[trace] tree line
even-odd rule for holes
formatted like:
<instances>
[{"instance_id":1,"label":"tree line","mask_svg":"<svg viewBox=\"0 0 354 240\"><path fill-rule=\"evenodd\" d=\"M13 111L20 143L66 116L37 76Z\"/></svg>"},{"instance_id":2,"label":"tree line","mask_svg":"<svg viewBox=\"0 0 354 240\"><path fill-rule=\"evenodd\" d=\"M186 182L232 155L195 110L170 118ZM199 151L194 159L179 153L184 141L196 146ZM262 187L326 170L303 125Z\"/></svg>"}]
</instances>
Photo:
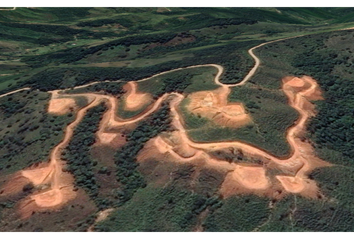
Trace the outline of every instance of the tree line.
<instances>
[{"instance_id":1,"label":"tree line","mask_svg":"<svg viewBox=\"0 0 354 240\"><path fill-rule=\"evenodd\" d=\"M146 185L144 178L137 169L138 165L136 162L136 158L139 152L148 140L156 136L160 133L169 129L171 120L169 115L170 111L168 102L164 102L158 111L153 114L147 119L139 123L136 129L135 129L127 135L127 143L115 153L114 159L117 169L116 175L118 181L123 185L121 190L119 193L119 205L121 205L132 198L133 194L137 191L137 189L145 187Z\"/></svg>"},{"instance_id":2,"label":"tree line","mask_svg":"<svg viewBox=\"0 0 354 240\"><path fill-rule=\"evenodd\" d=\"M91 158L90 150L92 146L95 142L95 134L98 130L101 119L106 108L103 102L98 106L88 110L83 120L79 123L75 129L71 140L64 152L63 155L67 163L67 171L71 172L75 178L75 182L76 186L83 188L94 201L98 195L99 187L96 180L93 169L94 169L94 163Z\"/></svg>"},{"instance_id":3,"label":"tree line","mask_svg":"<svg viewBox=\"0 0 354 240\"><path fill-rule=\"evenodd\" d=\"M314 77L318 82L324 92L324 100L316 103L318 111L316 117L312 118L308 127L309 132L312 138L318 147L331 149L339 152L351 160L354 156L353 144L354 146L354 98L353 94L354 88L354 84L351 80L334 73L335 67L343 68L347 60L333 50L323 50L324 45L319 45L323 48L319 51L314 48L306 53L306 55L300 54L294 57L292 65L299 69L298 74L305 74Z\"/></svg>"},{"instance_id":4,"label":"tree line","mask_svg":"<svg viewBox=\"0 0 354 240\"><path fill-rule=\"evenodd\" d=\"M132 45L136 45L150 43L164 43L169 41L174 38L178 34L172 33L161 33L159 34L149 34L134 36L125 37L115 40L111 41L107 43L92 47L84 46L76 47L47 54L43 54L43 55L25 58L20 60L25 62L33 67L38 67L47 65L50 63L72 63L80 60L87 56L98 52L107 50L112 47L118 46L120 45L128 47Z\"/></svg>"}]
</instances>

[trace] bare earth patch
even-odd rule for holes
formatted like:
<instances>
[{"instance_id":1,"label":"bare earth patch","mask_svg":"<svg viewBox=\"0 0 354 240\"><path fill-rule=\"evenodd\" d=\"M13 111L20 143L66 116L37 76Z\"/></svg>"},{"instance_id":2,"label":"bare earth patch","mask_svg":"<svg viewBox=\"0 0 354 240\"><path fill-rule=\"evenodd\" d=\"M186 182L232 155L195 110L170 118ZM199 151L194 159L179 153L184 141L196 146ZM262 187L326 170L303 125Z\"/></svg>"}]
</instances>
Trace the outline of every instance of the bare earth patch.
<instances>
[{"instance_id":1,"label":"bare earth patch","mask_svg":"<svg viewBox=\"0 0 354 240\"><path fill-rule=\"evenodd\" d=\"M231 173L232 178L236 179L239 182L244 186L249 189L256 189L254 190L263 189L267 189L270 185L270 183L268 179L265 174L266 174L266 170L262 167L258 167L246 166L237 165L236 168L232 174Z\"/></svg>"},{"instance_id":2,"label":"bare earth patch","mask_svg":"<svg viewBox=\"0 0 354 240\"><path fill-rule=\"evenodd\" d=\"M331 165L316 157L310 143L303 140L307 119L315 115L314 106L310 101L322 99L321 92L315 80L306 76L301 78L287 77L283 79L283 90L289 100L289 105L296 109L300 115L299 119L287 131L287 139L293 152L287 159L280 159L254 146L236 141L205 143L199 143L191 141L186 132L181 115L177 109L185 96L178 93L165 94L153 103L152 107L130 119L121 119L116 116L118 99L111 96L91 93L79 94L61 94L57 91L53 91L49 106L48 112L55 114L63 114L76 107L73 97L83 96L92 101L88 105L77 111L76 119L66 127L64 139L51 152L49 163L42 163L16 173L11 176L0 192L0 196L14 194L22 190L26 184L31 183L35 186L35 192L19 202L18 207L20 213L23 218L30 217L35 211L54 210L58 209L76 197L73 176L65 171L65 163L61 159L62 152L70 141L75 128L81 121L88 110L104 101L108 109L103 115L97 134L97 144L120 146L127 140L120 129L127 129L158 109L164 100L171 99L170 104L173 132L163 133L148 141L137 157L138 162L149 161L153 159L157 161L172 161L176 164L193 164L198 171L205 169L211 169L223 172L226 176L220 188L221 195L225 197L244 192L275 198L291 193L315 199L321 195L315 182L308 178L308 174L315 168ZM231 127L240 127L252 121L250 116L246 113L242 103L228 103L227 98L230 92L230 87L219 82L223 67L213 64L219 71L214 80L221 87L217 90L196 92L189 95L190 103L187 107L191 112L208 118L221 125ZM126 109L137 110L153 99L149 94L136 92L136 82L129 82L124 86L127 91L125 95ZM212 158L211 152L216 150L223 151L228 150L241 151L245 157L258 159L258 163L240 163ZM270 169L278 169L285 174L269 175ZM243 85L244 81L239 84L234 86Z\"/></svg>"},{"instance_id":3,"label":"bare earth patch","mask_svg":"<svg viewBox=\"0 0 354 240\"><path fill-rule=\"evenodd\" d=\"M48 113L54 114L57 115L63 115L70 112L72 108L73 109L76 108L76 104L74 99L70 98L57 98L55 99L51 99L49 103L48 109Z\"/></svg>"},{"instance_id":4,"label":"bare earth patch","mask_svg":"<svg viewBox=\"0 0 354 240\"><path fill-rule=\"evenodd\" d=\"M127 91L126 92L123 97L125 101L125 110L130 111L134 111L138 110L152 102L152 98L151 94L138 92L137 89L137 83L135 82L129 82L122 88Z\"/></svg>"},{"instance_id":5,"label":"bare earth patch","mask_svg":"<svg viewBox=\"0 0 354 240\"><path fill-rule=\"evenodd\" d=\"M308 175L313 169L331 165L315 156L312 146L309 142L302 140L306 129L306 122L308 118L315 115L314 107L310 100L322 99L320 90L315 80L309 77L296 78L288 77L283 80L283 90L289 99L289 104L300 113L300 117L293 126L288 129L287 138L293 153L286 159L281 159L267 153L261 149L238 141L229 142L201 143L192 142L186 134L182 120L176 108L184 98L180 94L171 102L172 124L177 131L169 134L161 134L148 142L137 158L141 162L151 158L163 161L169 160L183 163L190 162L195 164L200 168L212 168L228 172L219 192L225 197L239 193L250 192L271 197L284 196L284 193L295 193L311 198L316 198L320 196L318 187L314 181L309 179ZM194 93L189 96L191 100L188 107L191 112L199 114L209 118L215 118L214 114L223 108L229 111L230 107L226 105L226 99L223 95L227 95L228 91L222 88L213 92L207 91ZM214 159L207 152L217 150L224 151L231 148L241 150L246 157L258 159L260 164L240 164ZM266 173L271 169L278 169L283 172L294 175L270 176ZM234 110L237 114L243 112L239 105L230 112L226 112L225 115L232 115ZM184 150L187 154L183 154Z\"/></svg>"},{"instance_id":6,"label":"bare earth patch","mask_svg":"<svg viewBox=\"0 0 354 240\"><path fill-rule=\"evenodd\" d=\"M190 101L187 107L188 110L194 114L213 120L216 124L233 128L237 128L246 125L252 121L250 116L246 112L244 107L242 103L236 103L228 104L227 97L229 93L229 88L222 87L213 91L204 91L192 93L188 97Z\"/></svg>"},{"instance_id":7,"label":"bare earth patch","mask_svg":"<svg viewBox=\"0 0 354 240\"><path fill-rule=\"evenodd\" d=\"M112 208L108 208L110 209L106 209L100 212L99 212L94 224L90 226L88 230L86 231L91 232L92 232L94 228L95 224L96 224L104 220L108 217L111 212L113 212L114 209Z\"/></svg>"},{"instance_id":8,"label":"bare earth patch","mask_svg":"<svg viewBox=\"0 0 354 240\"><path fill-rule=\"evenodd\" d=\"M114 139L116 138L118 134L116 133L106 133L104 132L100 134L99 133L98 137L100 144L110 144L113 140Z\"/></svg>"}]
</instances>

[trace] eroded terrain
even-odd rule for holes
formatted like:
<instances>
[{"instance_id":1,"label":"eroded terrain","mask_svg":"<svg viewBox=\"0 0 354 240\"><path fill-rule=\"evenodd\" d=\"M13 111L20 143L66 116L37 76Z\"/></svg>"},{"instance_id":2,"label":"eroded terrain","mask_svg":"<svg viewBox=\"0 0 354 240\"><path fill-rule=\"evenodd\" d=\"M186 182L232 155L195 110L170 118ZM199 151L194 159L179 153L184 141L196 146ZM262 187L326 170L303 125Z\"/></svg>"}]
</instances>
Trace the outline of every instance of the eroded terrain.
<instances>
[{"instance_id":1,"label":"eroded terrain","mask_svg":"<svg viewBox=\"0 0 354 240\"><path fill-rule=\"evenodd\" d=\"M19 192L28 184L33 184L36 190L17 204L18 211L22 218L29 218L34 212L59 209L78 196L74 184L74 177L66 170L62 155L72 136L75 128L81 121L89 109L98 105L103 102L108 107L100 123L99 129L96 133L96 145L110 146L117 149L126 142L122 131L133 129L137 123L156 111L164 102L168 101L170 105L170 116L172 120L172 131L164 132L148 141L138 156L138 162L142 163L152 158L162 163L168 161L180 164L192 164L198 169L212 169L223 173L224 178L219 190L220 195L225 198L237 194L250 193L275 199L280 199L289 194L298 194L310 198L322 198L323 196L315 181L307 177L313 169L331 165L315 156L312 146L305 138L307 120L316 114L312 101L322 99L319 87L315 80L306 76L301 78L289 76L282 79L282 90L288 98L289 105L298 111L300 118L286 131L286 137L291 149L291 154L285 159L279 158L255 146L238 141L231 141L207 143L194 142L190 139L184 126L183 117L179 109L181 101L188 98L187 110L193 114L204 117L218 125L231 128L236 128L244 126L252 122L252 116L246 110L243 103L227 102L231 87L242 87L255 72L259 65L259 60L251 51L262 45L252 48L249 52L256 62L254 67L242 82L235 84L222 84L219 79L224 70L222 66L214 64L198 65L186 68L215 67L218 71L214 79L215 83L219 88L212 91L200 91L189 94L171 93L166 93L154 102L150 93L138 92L137 87L137 82L146 81L154 77L183 69L181 68L157 74L151 77L134 82L129 82L124 85L125 95L120 99L113 96L95 93L68 94L63 90L51 91L52 97L49 104L48 113L56 115L62 115L73 111L76 115L75 120L66 127L64 139L53 149L49 158L49 162L42 162L9 176L7 181L0 190L1 196L10 196ZM117 114L120 101L124 101L122 105L125 111L131 111L142 110L138 115L128 119L120 118ZM87 99L87 105L81 108L75 105L75 97L83 97ZM230 161L222 158L223 154L230 154L244 161ZM75 88L81 88L96 84L95 82ZM219 152L219 157L215 157L215 152Z\"/></svg>"},{"instance_id":2,"label":"eroded terrain","mask_svg":"<svg viewBox=\"0 0 354 240\"><path fill-rule=\"evenodd\" d=\"M1 191L1 195L10 195L21 191L26 184L31 183L36 187L37 191L21 201L18 205L18 210L23 218L28 218L33 212L59 208L76 197L74 179L69 173L64 171L65 163L62 159L62 153L72 137L75 128L83 118L87 110L103 102L107 105L108 109L102 118L99 129L96 134L96 144L116 146L118 141L125 141L117 129L131 128L137 123L158 109L165 100L170 100L170 106L173 131L163 133L148 141L138 157L139 163L151 158L161 161L174 161L180 164L191 163L200 169L205 168L215 169L225 173L225 178L219 190L221 195L225 197L240 193L252 193L279 199L289 193L294 193L313 198L322 197L319 189L314 181L308 178L308 174L315 168L330 165L314 155L311 144L303 139L308 118L315 115L314 106L311 101L321 99L321 93L315 80L305 76L301 78L293 77L284 77L282 89L289 99L289 104L300 113L300 117L297 121L287 132L287 139L293 152L287 159L280 159L254 146L237 141L206 143L193 142L188 136L183 124L183 118L179 111L179 106L182 100L187 97L191 99L187 109L194 114L199 114L206 117L220 125L231 127L240 127L252 121L250 115L246 113L242 103L228 103L227 98L231 87L220 83L218 79L223 70L221 66L216 65L219 71L215 78L215 82L221 87L217 90L196 92L186 96L178 93L166 93L149 106L145 111L130 119L122 119L117 116L118 99L112 96L93 93L67 94L60 91L53 91L48 110L52 114L63 114L76 110L76 119L66 127L64 140L53 149L48 163L44 162L14 174L3 187ZM124 97L127 108L136 110L144 106L146 102L139 100L148 98L148 94L136 92L135 82L128 82L125 87L127 91ZM212 153L216 151L231 152L236 156L242 153L242 157L248 159L257 159L259 163L237 163L215 158ZM78 110L73 98L78 96L87 98L89 104ZM271 169L277 169L280 174L274 175L268 174Z\"/></svg>"}]
</instances>

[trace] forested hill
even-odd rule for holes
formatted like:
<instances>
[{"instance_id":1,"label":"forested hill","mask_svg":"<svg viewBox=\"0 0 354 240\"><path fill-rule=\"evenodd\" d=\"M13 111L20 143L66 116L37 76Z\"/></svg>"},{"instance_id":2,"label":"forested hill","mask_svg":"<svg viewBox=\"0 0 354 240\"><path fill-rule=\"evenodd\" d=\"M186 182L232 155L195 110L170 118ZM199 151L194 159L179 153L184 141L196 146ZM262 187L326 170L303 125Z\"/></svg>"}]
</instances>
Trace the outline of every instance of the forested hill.
<instances>
[{"instance_id":1,"label":"forested hill","mask_svg":"<svg viewBox=\"0 0 354 240\"><path fill-rule=\"evenodd\" d=\"M108 218L94 227L98 231L341 231L354 231L354 169L354 111L353 30L337 31L354 27L354 8L169 8L17 8L0 12L0 95L26 87L27 89L1 98L0 109L0 184L6 182L6 178L30 166L39 167L39 163L47 161L53 148L62 141L68 125L74 121L78 111L88 104L90 99L82 96L72 98L76 107L60 117L47 113L51 90L66 89L64 94L85 93L105 94L117 100L117 115L123 119L132 118L147 111L152 103L166 94L177 92L184 98L178 106L186 133L192 141L202 143L239 141L256 147L282 159L292 154L286 135L287 131L299 119L299 112L289 105L287 97L282 90L282 77L307 75L313 77L321 88L324 100L314 102L318 114L309 120L306 134L300 139L313 148L319 157L334 166L313 170L308 177L319 185L317 199L309 199L281 188L286 197L279 199L255 195L252 191L225 198L221 196L220 187L229 172L208 168L201 170L189 163L182 164L150 158L139 163L138 155L151 138L173 131L169 98L149 116L136 123L135 127L104 129L107 134L117 134L117 145L98 146L95 142L102 118L109 105L99 105L85 112L85 116L75 128L71 139L62 156L67 166L62 170L73 176L78 197L60 209L35 213L25 221L17 216L17 201L46 188L48 184L38 187L28 183L15 197L0 197L0 231L86 231L104 209L113 211ZM188 110L189 96L196 92L213 91L221 86L214 82L219 70L209 65L175 71L153 77L146 81L136 83L136 90L150 101L134 111L125 108L128 81L140 80L166 71L198 65L217 64L224 68L219 82L226 84L239 83L248 74L255 63L248 50L260 45L253 53L260 59L260 67L245 85L230 88L227 103L242 103L242 107L252 120L247 125L235 128L215 124L212 120ZM211 151L205 154L230 164L259 164L259 169L267 168L259 159L245 157L242 151L226 149L224 151ZM293 177L295 173L272 168L264 175L280 186L275 177L281 175ZM75 88L93 82L97 84Z\"/></svg>"}]
</instances>

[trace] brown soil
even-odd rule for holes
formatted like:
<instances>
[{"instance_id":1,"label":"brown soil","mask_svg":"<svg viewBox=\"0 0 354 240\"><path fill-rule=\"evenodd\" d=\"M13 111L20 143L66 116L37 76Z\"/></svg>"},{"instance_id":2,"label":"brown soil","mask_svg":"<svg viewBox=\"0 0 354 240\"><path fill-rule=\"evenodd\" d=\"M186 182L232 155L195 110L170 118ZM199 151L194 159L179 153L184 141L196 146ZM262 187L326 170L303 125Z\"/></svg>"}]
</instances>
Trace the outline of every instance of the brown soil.
<instances>
[{"instance_id":1,"label":"brown soil","mask_svg":"<svg viewBox=\"0 0 354 240\"><path fill-rule=\"evenodd\" d=\"M293 153L289 158L285 159L278 158L260 149L250 145L236 141L232 142L202 143L196 143L191 141L187 135L178 111L177 107L183 99L183 95L175 94L177 96L171 103L171 110L173 118L172 123L176 131L171 134L158 136L147 143L145 148L138 157L138 161L143 161L150 158L159 159L159 155L162 160L170 159L181 163L190 162L195 162L200 158L204 159L203 164L198 160L199 167L210 167L216 169L222 169L229 172L220 190L221 194L226 197L238 193L246 191L274 197L280 192L297 193L307 197L318 197L318 189L315 182L309 179L307 174L316 168L330 165L314 155L311 144L305 141L299 140L305 130L305 124L309 117L314 116L314 107L310 100L322 99L320 93L317 83L310 77L297 78L291 77L283 79L283 90L289 99L289 104L293 107L300 113L300 117L294 125L287 132L287 139L291 147ZM247 166L214 159L208 155L208 151L230 149L228 148L241 149L244 155L248 157L254 157L261 160L262 164L257 166L253 165ZM216 93L208 92L198 92L193 95L200 101L192 102L188 107L202 105L205 100L205 106L211 111L210 106L222 102ZM276 176L271 179L267 174L267 167L276 168L286 172L293 172L296 176ZM180 149L186 149L186 155L184 155ZM289 181L289 179L296 179L296 181ZM193 111L198 108L192 108Z\"/></svg>"},{"instance_id":2,"label":"brown soil","mask_svg":"<svg viewBox=\"0 0 354 240\"><path fill-rule=\"evenodd\" d=\"M94 224L90 226L88 230L86 231L91 232L92 232L94 228L95 224L97 224L97 223L102 221L105 220L114 209L112 208L103 210L100 212L98 214Z\"/></svg>"},{"instance_id":3,"label":"brown soil","mask_svg":"<svg viewBox=\"0 0 354 240\"><path fill-rule=\"evenodd\" d=\"M98 140L100 144L109 144L120 134L114 133L107 133L103 132L98 135Z\"/></svg>"},{"instance_id":4,"label":"brown soil","mask_svg":"<svg viewBox=\"0 0 354 240\"><path fill-rule=\"evenodd\" d=\"M187 109L191 112L197 115L208 118L214 121L216 124L226 126L226 127L237 128L246 125L252 121L250 116L246 112L244 107L242 103L237 103L227 104L227 98L229 94L229 88L225 87L222 87L218 89L213 91L204 91L192 93L188 97L190 100Z\"/></svg>"},{"instance_id":5,"label":"brown soil","mask_svg":"<svg viewBox=\"0 0 354 240\"><path fill-rule=\"evenodd\" d=\"M48 112L55 114L63 114L76 105L73 97L83 96L92 101L88 105L77 111L76 120L66 127L64 139L53 150L48 164L40 164L13 175L13 180L4 186L0 195L13 194L23 188L24 185L30 182L36 187L37 191L19 203L19 209L23 218L29 217L33 212L60 208L76 196L74 189L74 179L70 174L63 171L65 163L61 160L61 155L71 138L75 127L83 118L89 108L96 106L101 102L105 102L108 108L101 121L97 136L97 144L116 144L121 145L126 139L121 135L110 130L126 128L137 123L158 109L163 101L169 98L173 98L170 102L172 119L172 124L175 130L168 134L162 134L148 141L144 148L139 154L138 161L143 162L152 159L166 161L173 161L178 164L187 163L194 165L199 169L204 168L209 168L227 173L219 192L226 197L234 194L247 192L274 197L284 192L300 194L306 197L319 197L319 192L316 183L308 178L308 174L314 169L318 167L328 166L329 164L315 156L311 144L299 139L305 131L305 126L308 118L315 115L314 106L310 101L322 99L320 90L315 80L309 77L296 78L292 77L283 78L283 90L289 99L289 104L299 112L300 116L296 123L287 132L287 138L293 153L286 159L280 159L254 146L236 141L208 143L198 143L191 141L187 135L178 108L181 102L186 97L177 93L165 94L152 104L152 107L130 119L120 119L116 114L119 100L111 96L90 93L82 94L63 94L53 90ZM187 67L191 68L211 66L219 70L215 78L215 83L221 87L214 91L207 91L197 92L189 95L190 103L187 108L192 112L211 119L218 124L231 127L238 127L250 122L251 118L245 111L241 103L227 103L227 97L230 92L229 88L245 84L259 66L259 59L254 56L252 50L263 45L262 44L253 48L249 52L256 61L255 66L241 83L226 86L218 81L224 69L219 65L211 64ZM245 156L259 159L261 164L240 164L212 158L209 154L210 151L230 149L240 149ZM125 97L126 109L138 109L152 99L146 94L136 92L136 83L132 82L126 85L127 93ZM270 176L267 171L272 168L279 169L285 173L293 173L292 175L282 174L275 176ZM181 69L174 69L138 81L145 81L157 76ZM80 88L96 84L91 83L75 88Z\"/></svg>"},{"instance_id":6,"label":"brown soil","mask_svg":"<svg viewBox=\"0 0 354 240\"><path fill-rule=\"evenodd\" d=\"M22 191L24 186L30 183L31 183L31 181L22 175L21 172L18 172L14 174L9 176L8 179L0 191L0 196L4 196L13 195L18 193Z\"/></svg>"},{"instance_id":7,"label":"brown soil","mask_svg":"<svg viewBox=\"0 0 354 240\"><path fill-rule=\"evenodd\" d=\"M75 127L82 119L89 108L98 104L100 101L95 101L78 111L75 121L67 126L63 141L54 148L51 154L49 163L44 163L36 164L29 168L20 172L20 175L27 179L30 182L39 190L19 203L19 207L20 215L24 218L31 216L33 212L59 208L71 200L75 198L76 194L74 190L74 179L72 175L63 171L65 164L61 159L61 152L66 147L72 136ZM15 194L13 184L11 184L12 180L10 179L10 183L4 186L4 190L2 195L6 194ZM22 180L17 182L18 186L15 190L20 191L26 181ZM7 190L12 188L12 191Z\"/></svg>"},{"instance_id":8,"label":"brown soil","mask_svg":"<svg viewBox=\"0 0 354 240\"><path fill-rule=\"evenodd\" d=\"M75 100L71 98L57 98L55 99L51 99L49 103L48 110L49 113L57 115L63 115L70 112L72 108L73 109L76 108Z\"/></svg>"},{"instance_id":9,"label":"brown soil","mask_svg":"<svg viewBox=\"0 0 354 240\"><path fill-rule=\"evenodd\" d=\"M124 105L125 110L130 111L135 111L140 109L147 105L149 105L152 101L153 100L151 94L138 92L137 89L137 83L135 82L128 82L123 88L126 92L123 97L124 98L125 106Z\"/></svg>"}]
</instances>

